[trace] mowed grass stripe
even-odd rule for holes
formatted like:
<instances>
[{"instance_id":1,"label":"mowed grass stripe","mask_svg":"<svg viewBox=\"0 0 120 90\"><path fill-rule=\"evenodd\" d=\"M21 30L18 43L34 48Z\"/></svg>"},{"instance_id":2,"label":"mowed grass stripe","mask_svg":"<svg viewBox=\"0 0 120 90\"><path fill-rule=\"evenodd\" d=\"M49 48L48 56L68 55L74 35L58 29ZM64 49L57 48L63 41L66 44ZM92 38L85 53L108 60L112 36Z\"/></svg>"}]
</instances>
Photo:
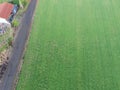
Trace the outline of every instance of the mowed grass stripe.
<instances>
[{"instance_id":1,"label":"mowed grass stripe","mask_svg":"<svg viewBox=\"0 0 120 90\"><path fill-rule=\"evenodd\" d=\"M119 72L120 64L119 57L120 51L120 44L119 40L120 36L120 11L119 0L96 0L98 1L92 0L40 0L36 10L34 23L30 37L29 44L25 56L24 62L20 76L19 82L16 90L75 90L120 90L120 70Z\"/></svg>"}]
</instances>

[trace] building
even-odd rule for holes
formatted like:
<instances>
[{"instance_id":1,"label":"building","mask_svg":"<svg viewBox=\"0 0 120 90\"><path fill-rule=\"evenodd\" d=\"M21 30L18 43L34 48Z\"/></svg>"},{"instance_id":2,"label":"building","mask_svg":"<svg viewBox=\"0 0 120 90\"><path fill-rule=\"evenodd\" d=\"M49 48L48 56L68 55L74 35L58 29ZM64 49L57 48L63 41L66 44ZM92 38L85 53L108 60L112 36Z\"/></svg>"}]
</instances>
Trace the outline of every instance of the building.
<instances>
[{"instance_id":1,"label":"building","mask_svg":"<svg viewBox=\"0 0 120 90\"><path fill-rule=\"evenodd\" d=\"M6 33L8 29L9 31L11 27L11 24L6 20L2 18L0 18L0 35L2 35Z\"/></svg>"},{"instance_id":2,"label":"building","mask_svg":"<svg viewBox=\"0 0 120 90\"><path fill-rule=\"evenodd\" d=\"M10 18L12 14L14 7L14 5L6 2L5 2L1 4L0 5L0 45L3 43L10 37L11 33L11 25L9 21Z\"/></svg>"},{"instance_id":3,"label":"building","mask_svg":"<svg viewBox=\"0 0 120 90\"><path fill-rule=\"evenodd\" d=\"M9 20L14 8L14 5L6 2L5 2L1 4L0 5L0 17L5 19L8 20Z\"/></svg>"}]
</instances>

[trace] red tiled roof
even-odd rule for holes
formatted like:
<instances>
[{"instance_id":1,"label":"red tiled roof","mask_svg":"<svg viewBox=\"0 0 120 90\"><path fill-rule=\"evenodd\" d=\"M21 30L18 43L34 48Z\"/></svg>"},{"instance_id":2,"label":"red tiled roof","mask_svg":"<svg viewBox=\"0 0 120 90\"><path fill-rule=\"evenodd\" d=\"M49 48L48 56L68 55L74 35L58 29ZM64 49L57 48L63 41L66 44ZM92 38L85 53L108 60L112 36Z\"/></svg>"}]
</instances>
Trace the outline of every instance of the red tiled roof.
<instances>
[{"instance_id":1,"label":"red tiled roof","mask_svg":"<svg viewBox=\"0 0 120 90\"><path fill-rule=\"evenodd\" d=\"M13 9L14 5L6 2L1 4L0 5L0 17L3 18L7 19L7 21Z\"/></svg>"}]
</instances>

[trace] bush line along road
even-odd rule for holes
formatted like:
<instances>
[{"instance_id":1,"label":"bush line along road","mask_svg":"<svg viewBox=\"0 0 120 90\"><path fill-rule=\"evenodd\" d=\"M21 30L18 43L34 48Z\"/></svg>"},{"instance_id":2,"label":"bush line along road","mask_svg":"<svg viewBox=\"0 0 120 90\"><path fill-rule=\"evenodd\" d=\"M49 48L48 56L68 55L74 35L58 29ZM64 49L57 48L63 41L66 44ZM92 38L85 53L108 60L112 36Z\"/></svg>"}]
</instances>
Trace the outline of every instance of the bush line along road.
<instances>
[{"instance_id":1,"label":"bush line along road","mask_svg":"<svg viewBox=\"0 0 120 90\"><path fill-rule=\"evenodd\" d=\"M12 53L10 57L10 61L7 68L8 68L6 72L2 83L0 83L0 90L12 90L14 87L14 80L18 69L18 65L19 65L22 54L24 50L25 46L29 33L31 25L33 14L36 6L37 0L31 0L30 5L29 5L27 10L24 16L20 26L20 30L18 35L14 43L14 47Z\"/></svg>"},{"instance_id":2,"label":"bush line along road","mask_svg":"<svg viewBox=\"0 0 120 90\"><path fill-rule=\"evenodd\" d=\"M120 0L39 0L35 14L34 23L30 37L24 60L24 64L23 64L19 80L17 87L17 90L120 90Z\"/></svg>"}]
</instances>

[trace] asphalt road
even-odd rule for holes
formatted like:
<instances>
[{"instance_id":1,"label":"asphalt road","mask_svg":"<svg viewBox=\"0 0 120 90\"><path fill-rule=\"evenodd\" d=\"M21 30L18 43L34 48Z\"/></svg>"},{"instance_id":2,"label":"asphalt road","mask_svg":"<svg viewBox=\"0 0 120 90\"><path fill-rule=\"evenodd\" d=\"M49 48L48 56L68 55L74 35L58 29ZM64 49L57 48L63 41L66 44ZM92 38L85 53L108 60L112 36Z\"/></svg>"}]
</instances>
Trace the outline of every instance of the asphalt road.
<instances>
[{"instance_id":1,"label":"asphalt road","mask_svg":"<svg viewBox=\"0 0 120 90\"><path fill-rule=\"evenodd\" d=\"M36 6L37 0L31 0L30 5L29 3L28 9L25 14L23 18L19 29L20 29L20 30L17 37L16 37L13 48L10 58L10 62L9 63L6 71L4 77L3 81L0 83L0 90L12 90L14 86L14 81L16 77L16 72L17 74L19 64L22 57L26 42L28 38L29 34L32 21L32 19L34 12Z\"/></svg>"}]
</instances>

